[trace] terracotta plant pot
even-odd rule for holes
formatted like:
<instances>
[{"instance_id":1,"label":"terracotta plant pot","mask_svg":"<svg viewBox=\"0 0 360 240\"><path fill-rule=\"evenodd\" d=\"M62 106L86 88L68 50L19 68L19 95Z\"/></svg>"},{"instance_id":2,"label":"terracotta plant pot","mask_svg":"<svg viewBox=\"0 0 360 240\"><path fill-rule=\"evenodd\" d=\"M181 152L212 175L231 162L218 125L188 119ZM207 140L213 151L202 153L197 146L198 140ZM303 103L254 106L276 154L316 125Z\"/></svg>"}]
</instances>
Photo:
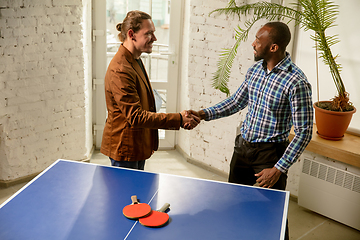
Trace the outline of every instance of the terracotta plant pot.
<instances>
[{"instance_id":1,"label":"terracotta plant pot","mask_svg":"<svg viewBox=\"0 0 360 240\"><path fill-rule=\"evenodd\" d=\"M317 134L321 137L325 139L332 140L339 140L343 138L344 134L348 127L350 123L352 116L356 111L356 109L346 112L339 112L322 109L316 106L317 102L313 104L315 111L315 118L317 129ZM324 102L329 102L328 100Z\"/></svg>"}]
</instances>

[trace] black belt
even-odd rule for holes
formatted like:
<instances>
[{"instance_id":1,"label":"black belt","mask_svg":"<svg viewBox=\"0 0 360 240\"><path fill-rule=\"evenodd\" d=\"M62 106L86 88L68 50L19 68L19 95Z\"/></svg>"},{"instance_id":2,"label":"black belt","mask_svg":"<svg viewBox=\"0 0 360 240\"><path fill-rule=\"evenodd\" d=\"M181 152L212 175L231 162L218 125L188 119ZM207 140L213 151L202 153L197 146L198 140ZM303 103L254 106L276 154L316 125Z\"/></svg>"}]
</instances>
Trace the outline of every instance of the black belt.
<instances>
[{"instance_id":1,"label":"black belt","mask_svg":"<svg viewBox=\"0 0 360 240\"><path fill-rule=\"evenodd\" d=\"M247 142L246 140L242 139L242 144L248 147L257 148L266 147L264 148L279 146L277 145L289 144L289 141L281 142L257 142L251 143L253 142Z\"/></svg>"}]
</instances>

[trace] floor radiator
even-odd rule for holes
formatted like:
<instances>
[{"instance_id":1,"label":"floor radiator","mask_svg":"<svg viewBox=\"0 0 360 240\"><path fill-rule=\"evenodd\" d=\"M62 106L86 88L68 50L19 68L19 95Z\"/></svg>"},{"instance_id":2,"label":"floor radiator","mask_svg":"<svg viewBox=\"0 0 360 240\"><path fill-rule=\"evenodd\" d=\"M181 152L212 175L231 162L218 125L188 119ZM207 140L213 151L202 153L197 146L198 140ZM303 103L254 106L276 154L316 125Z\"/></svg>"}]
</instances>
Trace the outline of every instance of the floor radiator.
<instances>
[{"instance_id":1,"label":"floor radiator","mask_svg":"<svg viewBox=\"0 0 360 240\"><path fill-rule=\"evenodd\" d=\"M300 179L298 198L298 204L306 208L332 219L354 228L360 230L360 176L338 168L313 160L304 158Z\"/></svg>"}]
</instances>

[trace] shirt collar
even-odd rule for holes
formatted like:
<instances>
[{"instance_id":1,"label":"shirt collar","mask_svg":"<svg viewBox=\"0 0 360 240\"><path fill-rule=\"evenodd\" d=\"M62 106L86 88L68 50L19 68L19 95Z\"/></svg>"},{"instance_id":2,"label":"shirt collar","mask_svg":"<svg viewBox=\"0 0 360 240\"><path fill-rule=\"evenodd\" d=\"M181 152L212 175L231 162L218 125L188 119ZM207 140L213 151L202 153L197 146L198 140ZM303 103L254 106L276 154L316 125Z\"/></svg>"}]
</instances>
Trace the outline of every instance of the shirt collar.
<instances>
[{"instance_id":1,"label":"shirt collar","mask_svg":"<svg viewBox=\"0 0 360 240\"><path fill-rule=\"evenodd\" d=\"M287 52L286 51L286 56L276 65L272 71L278 71L276 70L285 71L291 71L292 69L291 63L292 63L291 57L289 53ZM268 72L267 71L267 64L264 60L260 60L263 61L262 64L264 71Z\"/></svg>"}]
</instances>

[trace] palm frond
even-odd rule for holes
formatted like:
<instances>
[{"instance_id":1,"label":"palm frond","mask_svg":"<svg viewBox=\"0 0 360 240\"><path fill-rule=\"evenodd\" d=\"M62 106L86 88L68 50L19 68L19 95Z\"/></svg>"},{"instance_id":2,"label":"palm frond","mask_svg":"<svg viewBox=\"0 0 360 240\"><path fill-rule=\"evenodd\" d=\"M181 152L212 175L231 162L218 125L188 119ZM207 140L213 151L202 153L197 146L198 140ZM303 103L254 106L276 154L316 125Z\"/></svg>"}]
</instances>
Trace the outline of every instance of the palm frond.
<instances>
[{"instance_id":1,"label":"palm frond","mask_svg":"<svg viewBox=\"0 0 360 240\"><path fill-rule=\"evenodd\" d=\"M228 82L230 77L231 69L234 59L237 54L237 49L241 41L237 40L233 46L232 48L224 49L222 51L220 55L220 59L217 64L217 70L214 74L214 75L212 79L212 84L213 88L217 89L224 93L229 97L230 93L228 86Z\"/></svg>"},{"instance_id":2,"label":"palm frond","mask_svg":"<svg viewBox=\"0 0 360 240\"><path fill-rule=\"evenodd\" d=\"M238 26L237 27L235 38L235 42L232 48L224 49L221 51L220 58L217 64L217 70L214 74L212 80L212 84L213 88L217 89L229 96L230 92L228 86L231 70L235 56L237 55L237 51L238 47L242 41L246 41L248 37L249 32L252 26L260 19L255 17L254 18L245 22L245 30Z\"/></svg>"},{"instance_id":3,"label":"palm frond","mask_svg":"<svg viewBox=\"0 0 360 240\"><path fill-rule=\"evenodd\" d=\"M325 30L331 27L336 26L335 21L339 12L338 6L334 4L334 3L330 1L318 0L299 0L297 4L302 9L304 17L302 21L302 25L303 25L305 30L312 30L316 32Z\"/></svg>"},{"instance_id":4,"label":"palm frond","mask_svg":"<svg viewBox=\"0 0 360 240\"><path fill-rule=\"evenodd\" d=\"M231 71L232 64L236 54L238 45L234 44L233 48L227 49L223 49L221 53L220 59L218 62L217 67L218 67L212 79L212 87L219 90L224 93L228 96L230 95L230 92L228 88L228 83Z\"/></svg>"},{"instance_id":5,"label":"palm frond","mask_svg":"<svg viewBox=\"0 0 360 240\"><path fill-rule=\"evenodd\" d=\"M215 14L220 15L224 14L232 17L237 16L240 21L242 16L246 16L252 14L258 19L266 19L271 21L274 20L280 20L286 18L299 22L300 19L303 18L301 11L297 11L296 9L291 8L278 4L266 2L256 2L258 3L240 5L239 7L234 4L228 4L228 7L216 9L208 14L210 15Z\"/></svg>"}]
</instances>

